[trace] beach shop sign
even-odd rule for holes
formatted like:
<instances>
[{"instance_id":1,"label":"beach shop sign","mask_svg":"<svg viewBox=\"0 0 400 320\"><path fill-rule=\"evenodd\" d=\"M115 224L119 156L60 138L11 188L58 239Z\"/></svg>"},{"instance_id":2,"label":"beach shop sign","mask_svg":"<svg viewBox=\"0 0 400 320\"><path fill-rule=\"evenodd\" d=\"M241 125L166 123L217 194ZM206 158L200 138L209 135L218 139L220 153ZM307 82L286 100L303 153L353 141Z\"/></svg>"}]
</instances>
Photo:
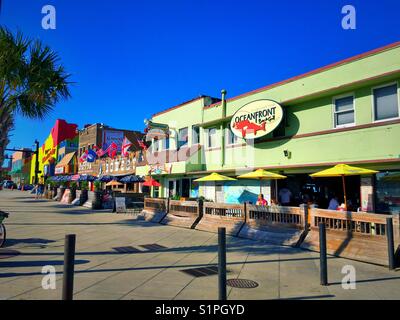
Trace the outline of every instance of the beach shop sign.
<instances>
[{"instance_id":1,"label":"beach shop sign","mask_svg":"<svg viewBox=\"0 0 400 320\"><path fill-rule=\"evenodd\" d=\"M260 138L274 131L280 124L283 118L283 109L279 104L271 100L258 100L247 104L237 111L232 118L230 127L233 133L237 136L244 139L249 140Z\"/></svg>"}]
</instances>

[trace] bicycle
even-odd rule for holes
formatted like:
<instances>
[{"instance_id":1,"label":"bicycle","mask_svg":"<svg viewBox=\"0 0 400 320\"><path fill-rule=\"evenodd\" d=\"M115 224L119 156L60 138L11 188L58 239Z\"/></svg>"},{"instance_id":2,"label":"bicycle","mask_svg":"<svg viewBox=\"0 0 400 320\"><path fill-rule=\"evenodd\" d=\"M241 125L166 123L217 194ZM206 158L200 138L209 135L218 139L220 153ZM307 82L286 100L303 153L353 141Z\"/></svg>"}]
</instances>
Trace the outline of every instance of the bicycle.
<instances>
[{"instance_id":1,"label":"bicycle","mask_svg":"<svg viewBox=\"0 0 400 320\"><path fill-rule=\"evenodd\" d=\"M5 243L6 239L6 229L4 223L3 225L3 221L4 219L9 217L9 213L8 213L1 211L0 212L0 247L3 247Z\"/></svg>"}]
</instances>

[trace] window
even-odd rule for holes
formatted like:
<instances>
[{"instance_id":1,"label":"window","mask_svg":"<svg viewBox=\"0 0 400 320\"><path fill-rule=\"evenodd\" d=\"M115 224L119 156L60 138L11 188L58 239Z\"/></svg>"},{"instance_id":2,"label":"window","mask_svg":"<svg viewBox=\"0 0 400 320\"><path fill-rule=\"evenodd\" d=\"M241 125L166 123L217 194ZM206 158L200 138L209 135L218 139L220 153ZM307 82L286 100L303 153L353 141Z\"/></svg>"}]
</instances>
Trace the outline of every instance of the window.
<instances>
[{"instance_id":1,"label":"window","mask_svg":"<svg viewBox=\"0 0 400 320\"><path fill-rule=\"evenodd\" d=\"M192 145L197 144L201 143L200 142L199 127L197 126L192 126Z\"/></svg>"},{"instance_id":2,"label":"window","mask_svg":"<svg viewBox=\"0 0 400 320\"><path fill-rule=\"evenodd\" d=\"M238 143L238 137L233 133L231 129L227 128L226 131L227 129L227 145L233 145Z\"/></svg>"},{"instance_id":3,"label":"window","mask_svg":"<svg viewBox=\"0 0 400 320\"><path fill-rule=\"evenodd\" d=\"M184 146L188 144L188 129L186 126L185 128L179 129L178 138L178 149L179 149Z\"/></svg>"},{"instance_id":4,"label":"window","mask_svg":"<svg viewBox=\"0 0 400 320\"><path fill-rule=\"evenodd\" d=\"M379 213L394 214L400 213L400 186L398 182L400 177L400 171L391 171L387 172L381 172L376 174L375 183L375 211Z\"/></svg>"},{"instance_id":5,"label":"window","mask_svg":"<svg viewBox=\"0 0 400 320\"><path fill-rule=\"evenodd\" d=\"M334 115L335 127L340 127L354 124L354 97L352 96L347 96L349 97L339 98L335 99L335 103L334 101L335 106Z\"/></svg>"},{"instance_id":6,"label":"window","mask_svg":"<svg viewBox=\"0 0 400 320\"><path fill-rule=\"evenodd\" d=\"M159 141L158 139L154 139L153 142L153 152L158 152L159 150Z\"/></svg>"},{"instance_id":7,"label":"window","mask_svg":"<svg viewBox=\"0 0 400 320\"><path fill-rule=\"evenodd\" d=\"M278 126L272 133L272 137L275 138L280 137L284 137L286 134L286 127L288 127L288 122L287 111L286 107L283 107L283 116L282 120Z\"/></svg>"},{"instance_id":8,"label":"window","mask_svg":"<svg viewBox=\"0 0 400 320\"><path fill-rule=\"evenodd\" d=\"M170 146L170 140L168 136L164 139L164 146L165 150L169 150Z\"/></svg>"},{"instance_id":9,"label":"window","mask_svg":"<svg viewBox=\"0 0 400 320\"><path fill-rule=\"evenodd\" d=\"M373 91L374 99L374 115L375 121L383 120L387 119L396 118L399 116L398 97L397 92L397 84L388 86L374 89Z\"/></svg>"},{"instance_id":10,"label":"window","mask_svg":"<svg viewBox=\"0 0 400 320\"><path fill-rule=\"evenodd\" d=\"M207 147L210 148L215 148L217 145L217 129L215 128L211 128L207 130L207 137L208 135L207 144L208 142Z\"/></svg>"}]
</instances>

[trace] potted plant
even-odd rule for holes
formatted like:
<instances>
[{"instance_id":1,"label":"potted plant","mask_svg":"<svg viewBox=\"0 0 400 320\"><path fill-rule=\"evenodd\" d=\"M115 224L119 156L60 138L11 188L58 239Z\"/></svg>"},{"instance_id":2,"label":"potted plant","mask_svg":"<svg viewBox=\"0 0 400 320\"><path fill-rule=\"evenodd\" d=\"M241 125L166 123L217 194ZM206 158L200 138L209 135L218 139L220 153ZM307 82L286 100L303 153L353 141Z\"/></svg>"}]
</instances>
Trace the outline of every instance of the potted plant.
<instances>
[{"instance_id":1,"label":"potted plant","mask_svg":"<svg viewBox=\"0 0 400 320\"><path fill-rule=\"evenodd\" d=\"M57 195L59 187L58 183L54 182L51 183L53 183L53 187L51 195L51 199L55 199L55 198Z\"/></svg>"},{"instance_id":2,"label":"potted plant","mask_svg":"<svg viewBox=\"0 0 400 320\"><path fill-rule=\"evenodd\" d=\"M95 209L102 209L102 185L100 181L95 181L94 183L94 187L95 197L94 201L92 204L92 208Z\"/></svg>"},{"instance_id":3,"label":"potted plant","mask_svg":"<svg viewBox=\"0 0 400 320\"><path fill-rule=\"evenodd\" d=\"M173 200L180 201L181 197L180 196L176 194L176 195L173 196L169 199Z\"/></svg>"},{"instance_id":4,"label":"potted plant","mask_svg":"<svg viewBox=\"0 0 400 320\"><path fill-rule=\"evenodd\" d=\"M88 197L88 183L87 181L83 181L79 183L80 191L80 205L82 205L87 201Z\"/></svg>"},{"instance_id":5,"label":"potted plant","mask_svg":"<svg viewBox=\"0 0 400 320\"><path fill-rule=\"evenodd\" d=\"M76 195L77 183L74 181L70 183L70 192L69 196L68 203L72 203L72 202L76 197Z\"/></svg>"}]
</instances>

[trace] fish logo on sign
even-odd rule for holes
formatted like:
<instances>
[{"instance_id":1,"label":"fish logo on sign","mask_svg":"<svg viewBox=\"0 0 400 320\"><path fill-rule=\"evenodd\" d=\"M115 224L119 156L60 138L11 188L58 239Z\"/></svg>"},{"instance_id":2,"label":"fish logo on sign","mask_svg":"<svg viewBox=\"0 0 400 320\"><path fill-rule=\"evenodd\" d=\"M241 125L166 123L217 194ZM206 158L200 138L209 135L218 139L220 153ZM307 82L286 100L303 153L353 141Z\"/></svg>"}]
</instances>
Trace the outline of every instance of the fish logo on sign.
<instances>
[{"instance_id":1,"label":"fish logo on sign","mask_svg":"<svg viewBox=\"0 0 400 320\"><path fill-rule=\"evenodd\" d=\"M254 101L244 106L235 113L231 121L231 129L234 134L239 137L248 140L260 138L275 130L281 122L283 118L283 109L279 104L271 100L257 100L259 101Z\"/></svg>"}]
</instances>

